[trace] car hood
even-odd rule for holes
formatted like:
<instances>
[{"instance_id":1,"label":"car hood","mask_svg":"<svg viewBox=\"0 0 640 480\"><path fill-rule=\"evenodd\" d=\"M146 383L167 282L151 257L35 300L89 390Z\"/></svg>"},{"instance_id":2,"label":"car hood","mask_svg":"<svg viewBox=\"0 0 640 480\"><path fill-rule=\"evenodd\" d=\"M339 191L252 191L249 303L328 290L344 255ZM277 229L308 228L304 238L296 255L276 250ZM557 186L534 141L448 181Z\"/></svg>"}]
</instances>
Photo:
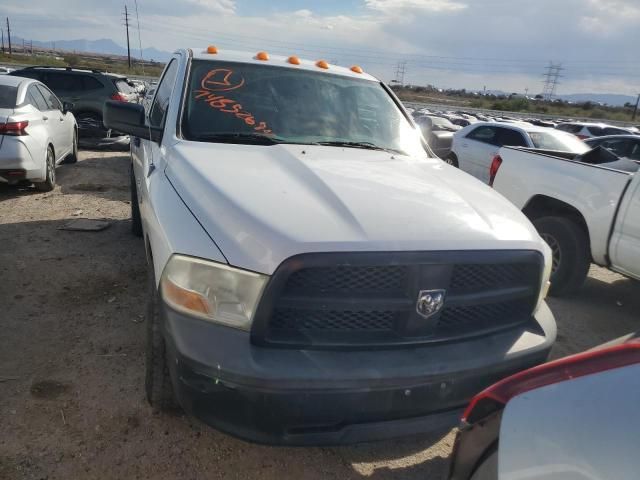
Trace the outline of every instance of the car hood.
<instances>
[{"instance_id":1,"label":"car hood","mask_svg":"<svg viewBox=\"0 0 640 480\"><path fill-rule=\"evenodd\" d=\"M323 146L293 145L256 146L181 141L170 148L165 173L179 195L227 259L230 264L250 270L271 274L284 259L299 253L342 251L403 251L529 249L544 251L544 244L529 221L503 197L473 178L437 159L415 158L378 151Z\"/></svg>"}]
</instances>

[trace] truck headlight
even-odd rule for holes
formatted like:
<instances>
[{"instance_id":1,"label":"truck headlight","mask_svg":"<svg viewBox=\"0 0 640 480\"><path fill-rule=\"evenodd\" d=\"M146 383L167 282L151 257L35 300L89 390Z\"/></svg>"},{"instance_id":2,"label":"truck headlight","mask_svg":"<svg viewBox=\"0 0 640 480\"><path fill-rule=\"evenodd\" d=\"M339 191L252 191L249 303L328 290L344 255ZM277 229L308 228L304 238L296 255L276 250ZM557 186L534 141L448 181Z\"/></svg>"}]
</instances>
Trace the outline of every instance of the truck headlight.
<instances>
[{"instance_id":1,"label":"truck headlight","mask_svg":"<svg viewBox=\"0 0 640 480\"><path fill-rule=\"evenodd\" d=\"M245 330L250 329L257 306L268 279L265 275L238 269L222 264L182 255L173 255L165 267L160 282L160 289L163 300L175 310L213 322Z\"/></svg>"}]
</instances>

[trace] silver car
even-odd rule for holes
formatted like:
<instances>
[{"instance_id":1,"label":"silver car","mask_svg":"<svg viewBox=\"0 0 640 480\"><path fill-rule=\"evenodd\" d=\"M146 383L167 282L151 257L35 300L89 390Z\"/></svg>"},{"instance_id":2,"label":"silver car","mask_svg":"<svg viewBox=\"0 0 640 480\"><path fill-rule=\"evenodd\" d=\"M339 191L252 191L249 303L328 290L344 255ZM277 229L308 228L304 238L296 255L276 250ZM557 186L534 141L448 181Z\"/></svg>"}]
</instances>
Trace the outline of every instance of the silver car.
<instances>
[{"instance_id":1,"label":"silver car","mask_svg":"<svg viewBox=\"0 0 640 480\"><path fill-rule=\"evenodd\" d=\"M71 163L77 162L77 124L74 116L70 111L72 104L63 103L43 84L32 79L5 75L0 77L0 182L14 184L25 181L31 181L39 191L51 191L55 186L55 167L64 161Z\"/></svg>"}]
</instances>

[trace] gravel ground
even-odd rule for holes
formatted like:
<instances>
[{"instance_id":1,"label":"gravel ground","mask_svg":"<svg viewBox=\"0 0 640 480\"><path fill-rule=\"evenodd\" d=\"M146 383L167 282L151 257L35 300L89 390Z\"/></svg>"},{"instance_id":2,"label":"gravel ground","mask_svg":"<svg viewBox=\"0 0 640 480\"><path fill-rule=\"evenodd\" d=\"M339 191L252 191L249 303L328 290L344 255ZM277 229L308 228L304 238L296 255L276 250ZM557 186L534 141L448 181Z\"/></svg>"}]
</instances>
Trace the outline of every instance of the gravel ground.
<instances>
[{"instance_id":1,"label":"gravel ground","mask_svg":"<svg viewBox=\"0 0 640 480\"><path fill-rule=\"evenodd\" d=\"M227 436L186 417L153 415L143 398L143 373L145 262L142 242L129 234L128 158L121 153L84 151L77 165L63 165L57 170L59 186L51 193L40 193L30 188L0 187L0 302L3 333L0 337L0 479L111 479L300 478L445 479L454 433L336 448L278 448L252 445ZM594 266L584 289L574 298L549 301L559 323L559 339L552 355L557 357L589 348L637 329L640 306L640 284ZM102 232L73 232L58 229L70 220L80 218L109 219L111 226Z\"/></svg>"}]
</instances>

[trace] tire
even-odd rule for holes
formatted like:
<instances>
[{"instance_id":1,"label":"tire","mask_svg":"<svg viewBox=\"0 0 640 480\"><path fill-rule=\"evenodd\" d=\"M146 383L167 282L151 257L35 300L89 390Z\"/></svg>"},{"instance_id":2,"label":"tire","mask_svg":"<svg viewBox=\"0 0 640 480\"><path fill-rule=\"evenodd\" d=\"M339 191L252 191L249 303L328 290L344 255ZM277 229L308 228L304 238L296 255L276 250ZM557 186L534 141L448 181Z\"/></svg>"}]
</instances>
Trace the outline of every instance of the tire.
<instances>
[{"instance_id":1,"label":"tire","mask_svg":"<svg viewBox=\"0 0 640 480\"><path fill-rule=\"evenodd\" d=\"M76 115L76 121L82 137L83 139L90 138L106 138L108 130L104 127L102 115L92 112L81 112Z\"/></svg>"},{"instance_id":2,"label":"tire","mask_svg":"<svg viewBox=\"0 0 640 480\"><path fill-rule=\"evenodd\" d=\"M160 322L159 305L160 299L156 285L152 266L149 267L148 291L146 319L145 383L146 398L155 413L174 412L179 409L174 394L166 354L166 346Z\"/></svg>"},{"instance_id":3,"label":"tire","mask_svg":"<svg viewBox=\"0 0 640 480\"><path fill-rule=\"evenodd\" d=\"M72 164L77 163L78 159L78 136L77 131L78 130L74 129L73 140L72 152L65 158L65 162L64 163L68 164Z\"/></svg>"},{"instance_id":4,"label":"tire","mask_svg":"<svg viewBox=\"0 0 640 480\"><path fill-rule=\"evenodd\" d=\"M455 167L458 168L459 168L458 160L456 155L452 152L451 152L447 157L445 161L450 165Z\"/></svg>"},{"instance_id":5,"label":"tire","mask_svg":"<svg viewBox=\"0 0 640 480\"><path fill-rule=\"evenodd\" d=\"M143 233L142 227L142 223L140 214L135 176L133 171L133 167L131 165L130 172L130 190L131 198L130 202L131 208L131 230L132 234L138 237L142 237Z\"/></svg>"},{"instance_id":6,"label":"tire","mask_svg":"<svg viewBox=\"0 0 640 480\"><path fill-rule=\"evenodd\" d=\"M52 191L55 187L56 181L55 170L56 166L55 161L55 156L53 150L51 146L47 147L46 167L45 165L46 173L45 180L42 182L33 182L36 189L43 192L47 192Z\"/></svg>"},{"instance_id":7,"label":"tire","mask_svg":"<svg viewBox=\"0 0 640 480\"><path fill-rule=\"evenodd\" d=\"M580 289L586 278L590 265L590 252L587 234L576 222L566 217L541 217L532 222L543 239L549 244L553 253L553 265L551 278L550 295L559 296L573 293Z\"/></svg>"}]
</instances>

